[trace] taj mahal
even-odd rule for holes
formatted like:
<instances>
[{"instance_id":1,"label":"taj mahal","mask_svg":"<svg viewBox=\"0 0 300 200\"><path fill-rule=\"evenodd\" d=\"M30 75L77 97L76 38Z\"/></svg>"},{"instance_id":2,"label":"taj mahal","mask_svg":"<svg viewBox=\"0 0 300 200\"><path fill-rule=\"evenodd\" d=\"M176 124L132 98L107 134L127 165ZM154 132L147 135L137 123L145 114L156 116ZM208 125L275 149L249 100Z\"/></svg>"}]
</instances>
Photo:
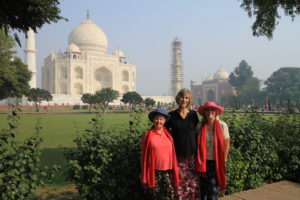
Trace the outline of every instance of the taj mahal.
<instances>
[{"instance_id":1,"label":"taj mahal","mask_svg":"<svg viewBox=\"0 0 300 200\"><path fill-rule=\"evenodd\" d=\"M120 105L120 100L123 94L130 91L136 91L136 66L127 59L121 49L117 48L111 53L107 53L108 45L108 41L106 33L91 20L90 21L89 14L85 20L71 31L68 37L68 45L63 52L52 52L45 58L41 71L41 88L49 91L53 97L53 101L49 102L43 102L43 104L54 105L82 105L81 96L85 93L94 93L104 88L110 88L119 91L120 98L112 103L116 105ZM222 68L213 75L209 77L199 84L192 80L190 86L195 104L206 101L215 101L219 103L222 97L228 94L234 94L234 88L228 83L228 73ZM171 65L171 82L172 96L142 96L144 99L149 97L154 99L157 102L172 103L176 94L183 86L183 78L181 52L181 41L176 37L172 44L173 54ZM37 72L36 65L35 34L31 29L27 33L27 37L25 45L25 62L32 73L32 77L30 83L31 88L37 88L36 79Z\"/></svg>"},{"instance_id":2,"label":"taj mahal","mask_svg":"<svg viewBox=\"0 0 300 200\"><path fill-rule=\"evenodd\" d=\"M136 91L136 66L127 59L124 53L120 48L116 48L112 53L107 53L108 45L108 40L106 35L103 30L94 23L87 14L87 19L85 20L71 31L68 37L68 45L64 52L51 52L44 60L41 72L41 88L49 91L53 97L53 101L49 102L43 102L43 104L57 105L66 104L72 105L79 104L84 104L81 100L82 94L87 93L94 93L104 88L111 88L118 91L120 95L119 99L113 102L113 104L120 104L120 99L125 92L132 91ZM27 34L25 49L25 62L33 74L30 84L31 88L36 88L36 73L35 58L36 54L35 45L35 35L31 29ZM170 96L143 96L143 98L151 97L157 102L171 102L175 99Z\"/></svg>"},{"instance_id":3,"label":"taj mahal","mask_svg":"<svg viewBox=\"0 0 300 200\"><path fill-rule=\"evenodd\" d=\"M81 95L84 93L93 93L104 88L111 88L118 91L122 94L131 91L135 91L136 83L136 66L127 61L123 52L118 48L113 51L111 55L107 53L108 42L105 33L94 23L89 19L88 18L70 32L68 39L68 46L64 53L52 53L44 59L44 65L42 68L42 89L48 90L50 93L55 94Z\"/></svg>"}]
</instances>

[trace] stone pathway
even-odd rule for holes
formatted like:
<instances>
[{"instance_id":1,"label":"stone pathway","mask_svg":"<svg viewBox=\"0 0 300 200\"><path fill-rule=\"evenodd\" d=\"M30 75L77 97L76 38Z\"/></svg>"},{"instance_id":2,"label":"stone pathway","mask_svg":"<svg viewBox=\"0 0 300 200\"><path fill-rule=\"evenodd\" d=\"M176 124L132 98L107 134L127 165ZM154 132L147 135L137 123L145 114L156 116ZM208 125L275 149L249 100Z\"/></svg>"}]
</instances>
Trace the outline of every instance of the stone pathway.
<instances>
[{"instance_id":1,"label":"stone pathway","mask_svg":"<svg viewBox=\"0 0 300 200\"><path fill-rule=\"evenodd\" d=\"M219 199L222 200L300 200L300 184L298 183L291 182L287 181L283 181L275 183L266 185L265 185L256 189L249 190L238 193L233 194Z\"/></svg>"}]
</instances>

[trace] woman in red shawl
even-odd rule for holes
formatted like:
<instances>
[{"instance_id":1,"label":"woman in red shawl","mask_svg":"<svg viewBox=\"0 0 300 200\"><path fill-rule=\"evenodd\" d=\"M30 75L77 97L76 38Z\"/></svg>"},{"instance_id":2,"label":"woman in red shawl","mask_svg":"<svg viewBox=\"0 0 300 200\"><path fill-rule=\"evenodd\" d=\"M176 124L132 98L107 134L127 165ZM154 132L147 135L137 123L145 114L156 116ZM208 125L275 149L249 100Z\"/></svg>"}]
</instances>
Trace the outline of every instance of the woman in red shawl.
<instances>
[{"instance_id":1,"label":"woman in red shawl","mask_svg":"<svg viewBox=\"0 0 300 200\"><path fill-rule=\"evenodd\" d=\"M151 199L162 200L176 200L176 189L179 183L177 162L175 150L172 137L168 131L163 125L170 116L169 116L164 109L157 109L151 112L150 112L148 117L153 124L152 128L147 132L143 136L141 144L142 148L141 157L141 181L146 191L149 195Z\"/></svg>"},{"instance_id":2,"label":"woman in red shawl","mask_svg":"<svg viewBox=\"0 0 300 200\"><path fill-rule=\"evenodd\" d=\"M221 115L224 109L213 102L206 102L205 104L199 107L198 112L202 115L203 119L197 126L198 138L197 160L196 165L196 170L200 172L200 182L201 200L217 200L219 192L224 193L226 185L226 174L225 167L227 160L228 153L230 144L230 139L227 125L225 122L218 120L218 115Z\"/></svg>"}]
</instances>

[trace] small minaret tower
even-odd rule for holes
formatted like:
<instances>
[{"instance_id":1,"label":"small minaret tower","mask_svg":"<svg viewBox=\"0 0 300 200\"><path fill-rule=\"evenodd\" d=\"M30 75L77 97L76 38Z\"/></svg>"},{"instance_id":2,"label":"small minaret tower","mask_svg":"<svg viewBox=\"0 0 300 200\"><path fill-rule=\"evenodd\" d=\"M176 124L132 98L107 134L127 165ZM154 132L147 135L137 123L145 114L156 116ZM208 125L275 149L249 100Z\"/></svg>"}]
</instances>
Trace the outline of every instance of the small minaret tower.
<instances>
[{"instance_id":1,"label":"small minaret tower","mask_svg":"<svg viewBox=\"0 0 300 200\"><path fill-rule=\"evenodd\" d=\"M183 83L183 75L182 56L182 43L181 41L177 36L174 41L172 43L172 48L171 67L171 86L171 94L172 96L176 96L179 90L182 89Z\"/></svg>"},{"instance_id":2,"label":"small minaret tower","mask_svg":"<svg viewBox=\"0 0 300 200\"><path fill-rule=\"evenodd\" d=\"M37 87L36 82L36 58L35 41L35 35L34 31L30 28L27 32L27 36L25 46L25 51L24 49L25 55L25 64L29 65L28 66L28 69L32 72L32 76L30 81L29 83L31 88L35 88Z\"/></svg>"}]
</instances>

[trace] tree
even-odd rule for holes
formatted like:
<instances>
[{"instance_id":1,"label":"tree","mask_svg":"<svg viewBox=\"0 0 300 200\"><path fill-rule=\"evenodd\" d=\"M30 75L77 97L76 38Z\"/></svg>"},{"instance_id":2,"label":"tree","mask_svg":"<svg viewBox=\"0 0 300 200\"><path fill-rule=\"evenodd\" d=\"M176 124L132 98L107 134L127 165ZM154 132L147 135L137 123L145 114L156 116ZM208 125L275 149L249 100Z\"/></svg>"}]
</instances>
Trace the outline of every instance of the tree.
<instances>
[{"instance_id":1,"label":"tree","mask_svg":"<svg viewBox=\"0 0 300 200\"><path fill-rule=\"evenodd\" d=\"M266 86L265 91L266 89L266 95L271 99L275 100L284 101L288 99L296 100L300 100L300 68L294 67L283 67L273 73L264 83Z\"/></svg>"},{"instance_id":2,"label":"tree","mask_svg":"<svg viewBox=\"0 0 300 200\"><path fill-rule=\"evenodd\" d=\"M82 95L81 99L83 103L89 104L89 110L91 110L93 105L96 104L96 96L92 94L88 93L86 93Z\"/></svg>"},{"instance_id":3,"label":"tree","mask_svg":"<svg viewBox=\"0 0 300 200\"><path fill-rule=\"evenodd\" d=\"M253 73L251 68L245 60L242 60L239 64L230 75L229 78L229 83L236 88L237 92L239 93L241 89L245 84L247 80L253 76Z\"/></svg>"},{"instance_id":4,"label":"tree","mask_svg":"<svg viewBox=\"0 0 300 200\"><path fill-rule=\"evenodd\" d=\"M252 77L248 79L247 80L243 86L240 91L240 100L242 104L246 105L251 104L256 101L256 103L259 99L261 90L260 91L261 82L258 78L254 77Z\"/></svg>"},{"instance_id":5,"label":"tree","mask_svg":"<svg viewBox=\"0 0 300 200\"><path fill-rule=\"evenodd\" d=\"M28 69L27 65L23 64L21 60L14 56L14 51L12 50L14 46L14 39L10 36L5 34L3 30L0 29L0 100L10 97L21 97L30 89L29 82L31 78L31 73Z\"/></svg>"},{"instance_id":6,"label":"tree","mask_svg":"<svg viewBox=\"0 0 300 200\"><path fill-rule=\"evenodd\" d=\"M234 86L237 92L238 97L239 101L242 105L248 105L253 103L254 102L261 102L263 93L261 91L261 81L257 78L253 76L253 72L251 68L245 60L242 60L239 64L239 66L235 68L233 72L230 74L229 79L229 83ZM225 101L230 100L229 98Z\"/></svg>"},{"instance_id":7,"label":"tree","mask_svg":"<svg viewBox=\"0 0 300 200\"><path fill-rule=\"evenodd\" d=\"M0 4L0 29L4 29L5 33L8 33L9 30L14 30L25 33L31 28L36 32L38 28L40 28L46 23L50 24L52 22L57 22L60 20L68 20L59 15L61 10L57 7L60 3L59 0L26 0L22 1L18 0L2 0ZM16 33L14 35L20 46L20 42Z\"/></svg>"},{"instance_id":8,"label":"tree","mask_svg":"<svg viewBox=\"0 0 300 200\"><path fill-rule=\"evenodd\" d=\"M49 92L49 91L43 89L37 88L31 88L26 95L28 101L30 102L34 102L36 110L36 112L39 112L40 106L43 100L44 101L48 101L46 102L52 101L53 97L52 96Z\"/></svg>"},{"instance_id":9,"label":"tree","mask_svg":"<svg viewBox=\"0 0 300 200\"><path fill-rule=\"evenodd\" d=\"M126 105L128 102L131 106L132 104L132 108L133 110L133 106L137 104L141 104L143 101L143 99L137 92L133 91L134 92L128 92L124 94L123 95L122 99L120 100Z\"/></svg>"},{"instance_id":10,"label":"tree","mask_svg":"<svg viewBox=\"0 0 300 200\"><path fill-rule=\"evenodd\" d=\"M96 92L95 95L95 99L96 103L100 105L100 106L103 110L104 113L105 111L108 106L110 102L112 102L118 98L119 94L119 92L110 88L104 88L101 90Z\"/></svg>"},{"instance_id":11,"label":"tree","mask_svg":"<svg viewBox=\"0 0 300 200\"><path fill-rule=\"evenodd\" d=\"M256 16L256 19L252 26L253 36L265 36L270 39L273 37L273 33L275 28L278 24L281 17L278 12L279 8L282 8L286 16L290 16L294 21L295 16L300 14L300 0L292 0L294 1L284 0L243 0L241 6L248 14L249 17Z\"/></svg>"},{"instance_id":12,"label":"tree","mask_svg":"<svg viewBox=\"0 0 300 200\"><path fill-rule=\"evenodd\" d=\"M145 104L148 109L150 106L154 106L156 102L155 101L154 99L150 98L146 98L144 101Z\"/></svg>"}]
</instances>

